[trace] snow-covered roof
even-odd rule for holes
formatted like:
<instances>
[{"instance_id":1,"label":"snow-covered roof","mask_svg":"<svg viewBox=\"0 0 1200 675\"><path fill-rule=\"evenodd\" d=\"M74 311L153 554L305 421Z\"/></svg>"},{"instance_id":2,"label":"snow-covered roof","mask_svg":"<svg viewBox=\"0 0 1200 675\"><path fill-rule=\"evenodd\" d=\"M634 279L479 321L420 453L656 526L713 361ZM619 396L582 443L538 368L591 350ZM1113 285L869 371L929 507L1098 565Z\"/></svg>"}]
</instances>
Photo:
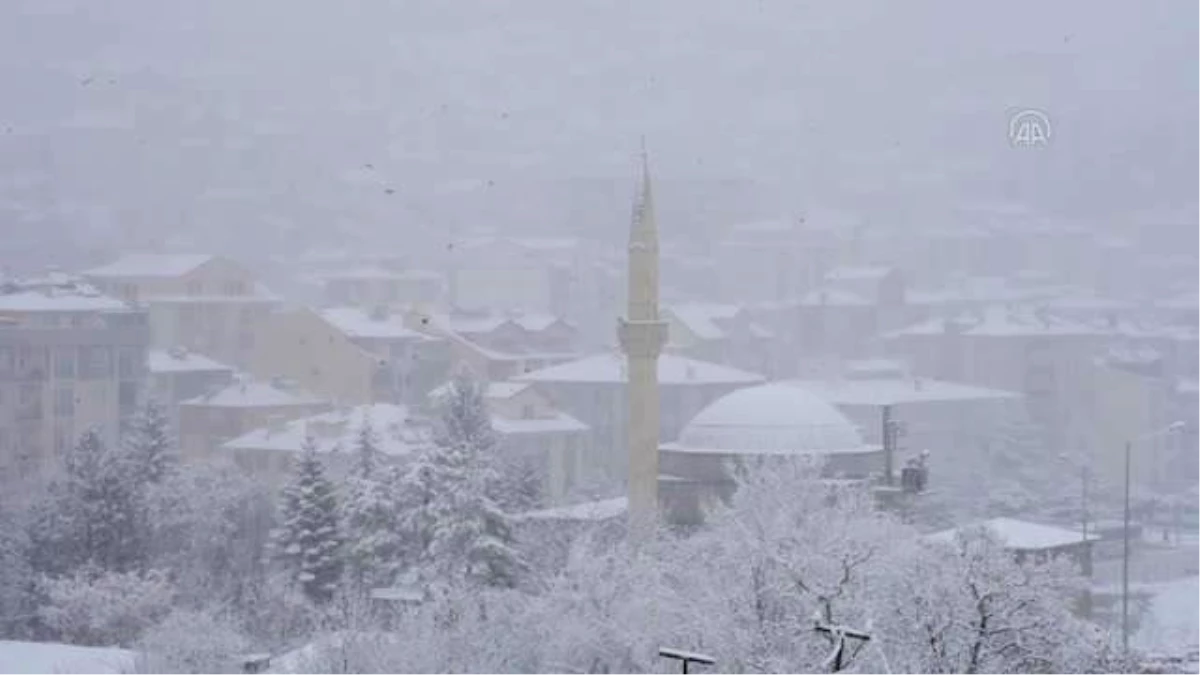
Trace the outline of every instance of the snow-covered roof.
<instances>
[{"instance_id":1,"label":"snow-covered roof","mask_svg":"<svg viewBox=\"0 0 1200 675\"><path fill-rule=\"evenodd\" d=\"M290 390L265 381L243 378L222 389L182 402L181 405L201 405L215 407L268 407L310 405L320 403L321 400L306 392Z\"/></svg>"},{"instance_id":2,"label":"snow-covered roof","mask_svg":"<svg viewBox=\"0 0 1200 675\"><path fill-rule=\"evenodd\" d=\"M707 303L680 303L667 308L670 313L700 339L719 339L725 336L725 330L719 325L718 320L728 320L736 317L741 308L734 305Z\"/></svg>"},{"instance_id":3,"label":"snow-covered roof","mask_svg":"<svg viewBox=\"0 0 1200 675\"><path fill-rule=\"evenodd\" d=\"M873 303L859 294L844 289L827 287L810 291L804 294L800 300L800 305L805 306L869 306Z\"/></svg>"},{"instance_id":4,"label":"snow-covered roof","mask_svg":"<svg viewBox=\"0 0 1200 675\"><path fill-rule=\"evenodd\" d=\"M418 280L441 281L441 277L438 273L426 270L405 270L399 271L373 265L334 271L319 275L323 279L332 280Z\"/></svg>"},{"instance_id":5,"label":"snow-covered roof","mask_svg":"<svg viewBox=\"0 0 1200 675\"><path fill-rule=\"evenodd\" d=\"M528 313L523 312L516 313L508 317L512 321L526 330L532 332L540 332L561 321L561 319L551 314L541 313Z\"/></svg>"},{"instance_id":6,"label":"snow-covered roof","mask_svg":"<svg viewBox=\"0 0 1200 675\"><path fill-rule=\"evenodd\" d=\"M571 416L561 412L555 412L552 416L540 418L513 418L496 415L491 416L492 427L499 435L515 435L560 432L583 432L589 429L587 425Z\"/></svg>"},{"instance_id":7,"label":"snow-covered roof","mask_svg":"<svg viewBox=\"0 0 1200 675\"><path fill-rule=\"evenodd\" d=\"M149 350L148 355L148 368L151 373L204 372L233 371L233 368L197 353L182 349L170 349L166 350Z\"/></svg>"},{"instance_id":8,"label":"snow-covered roof","mask_svg":"<svg viewBox=\"0 0 1200 675\"><path fill-rule=\"evenodd\" d=\"M91 291L52 289L42 289L0 294L0 312L69 312L67 313L130 311L130 307L120 300Z\"/></svg>"},{"instance_id":9,"label":"snow-covered roof","mask_svg":"<svg viewBox=\"0 0 1200 675\"><path fill-rule=\"evenodd\" d=\"M109 264L86 271L84 275L95 277L143 278L177 277L188 273L211 260L214 256L205 254L161 254L144 253L126 255Z\"/></svg>"},{"instance_id":10,"label":"snow-covered roof","mask_svg":"<svg viewBox=\"0 0 1200 675\"><path fill-rule=\"evenodd\" d=\"M292 420L276 427L268 426L253 430L223 444L224 449L268 450L300 453L307 437L312 436L318 453L352 452L365 420L369 420L376 437L377 449L384 455L396 457L407 456L430 441L430 426L412 417L407 407L390 404L368 404Z\"/></svg>"},{"instance_id":11,"label":"snow-covered roof","mask_svg":"<svg viewBox=\"0 0 1200 675\"><path fill-rule=\"evenodd\" d=\"M520 514L518 518L524 520L550 520L589 521L593 522L613 519L623 517L628 510L628 497L619 497L610 499L556 507Z\"/></svg>"},{"instance_id":12,"label":"snow-covered roof","mask_svg":"<svg viewBox=\"0 0 1200 675\"><path fill-rule=\"evenodd\" d=\"M49 673L91 673L104 675L135 672L135 653L129 650L111 647L86 647L59 643L41 642L0 641L0 671L17 675Z\"/></svg>"},{"instance_id":13,"label":"snow-covered roof","mask_svg":"<svg viewBox=\"0 0 1200 675\"><path fill-rule=\"evenodd\" d=\"M954 318L937 318L887 333L883 337L892 338L906 336L953 334L957 332L963 335L996 337L1067 336L1096 336L1101 334L1100 330L1029 308L991 306L978 313L966 313Z\"/></svg>"},{"instance_id":14,"label":"snow-covered roof","mask_svg":"<svg viewBox=\"0 0 1200 675\"><path fill-rule=\"evenodd\" d=\"M357 307L340 307L321 310L319 314L331 325L352 338L375 339L422 339L422 335L406 326L404 316L399 314L376 315Z\"/></svg>"},{"instance_id":15,"label":"snow-covered roof","mask_svg":"<svg viewBox=\"0 0 1200 675\"><path fill-rule=\"evenodd\" d=\"M855 426L831 404L801 388L783 384L774 383L738 390L719 398L700 411L682 430L677 443L669 445L670 449L703 452L729 452L817 454L847 451L856 452L872 450L863 441Z\"/></svg>"},{"instance_id":16,"label":"snow-covered roof","mask_svg":"<svg viewBox=\"0 0 1200 675\"><path fill-rule=\"evenodd\" d=\"M509 382L490 382L485 392L486 398L499 399L508 399L526 390L531 386L529 383Z\"/></svg>"},{"instance_id":17,"label":"snow-covered roof","mask_svg":"<svg viewBox=\"0 0 1200 675\"><path fill-rule=\"evenodd\" d=\"M485 398L494 399L508 399L531 387L530 383L510 382L487 382L484 391ZM453 382L447 382L427 392L427 398L432 401L439 399L450 393Z\"/></svg>"},{"instance_id":18,"label":"snow-covered roof","mask_svg":"<svg viewBox=\"0 0 1200 675\"><path fill-rule=\"evenodd\" d=\"M1084 535L1079 531L1004 517L1000 517L972 525L940 531L926 536L926 540L941 543L953 543L959 532L968 531L981 527L985 528L998 538L1005 547L1013 550L1028 551L1045 550L1080 544ZM1099 539L1098 535L1089 532L1088 541L1094 541Z\"/></svg>"},{"instance_id":19,"label":"snow-covered roof","mask_svg":"<svg viewBox=\"0 0 1200 675\"><path fill-rule=\"evenodd\" d=\"M511 379L518 382L621 383L628 381L625 355L614 352L607 352L519 375ZM717 384L755 384L765 380L761 375L724 366L671 354L662 354L658 360L658 382L663 385Z\"/></svg>"},{"instance_id":20,"label":"snow-covered roof","mask_svg":"<svg viewBox=\"0 0 1200 675\"><path fill-rule=\"evenodd\" d=\"M852 379L845 378L833 380L792 380L787 383L800 387L835 405L859 405L876 406L916 403L1017 399L1021 394L1001 390L945 381L922 378L895 379L891 378Z\"/></svg>"}]
</instances>

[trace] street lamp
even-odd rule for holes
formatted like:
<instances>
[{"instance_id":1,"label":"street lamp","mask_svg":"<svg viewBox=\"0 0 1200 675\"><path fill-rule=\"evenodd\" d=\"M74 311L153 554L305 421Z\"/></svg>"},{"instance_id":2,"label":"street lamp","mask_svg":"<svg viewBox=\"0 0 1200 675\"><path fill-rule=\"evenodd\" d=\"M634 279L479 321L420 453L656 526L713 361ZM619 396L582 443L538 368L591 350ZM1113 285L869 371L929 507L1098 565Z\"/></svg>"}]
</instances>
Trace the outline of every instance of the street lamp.
<instances>
[{"instance_id":1,"label":"street lamp","mask_svg":"<svg viewBox=\"0 0 1200 675\"><path fill-rule=\"evenodd\" d=\"M1182 430L1185 426L1184 422L1176 421L1160 429L1146 433L1126 441L1124 455L1124 498L1123 521L1123 553L1122 576L1122 644L1124 653L1128 653L1130 632L1129 627L1129 578L1130 544L1130 473L1132 449L1134 443L1139 443Z\"/></svg>"}]
</instances>

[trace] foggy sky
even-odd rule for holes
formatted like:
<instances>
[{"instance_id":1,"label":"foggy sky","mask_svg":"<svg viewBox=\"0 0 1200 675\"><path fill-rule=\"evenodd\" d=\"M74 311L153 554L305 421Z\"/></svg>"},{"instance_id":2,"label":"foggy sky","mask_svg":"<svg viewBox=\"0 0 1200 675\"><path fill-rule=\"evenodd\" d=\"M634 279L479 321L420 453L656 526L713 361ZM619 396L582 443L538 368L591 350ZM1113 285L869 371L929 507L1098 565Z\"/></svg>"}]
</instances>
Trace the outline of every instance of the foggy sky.
<instances>
[{"instance_id":1,"label":"foggy sky","mask_svg":"<svg viewBox=\"0 0 1200 675\"><path fill-rule=\"evenodd\" d=\"M639 138L645 136L662 189L662 218L679 230L801 211L818 204L874 213L873 223L914 204L926 210L975 199L1029 202L1044 211L1108 225L1150 210L1182 212L1194 239L1197 129L1197 7L1191 2L878 1L632 2L526 0L462 2L199 2L7 0L0 7L0 221L12 236L7 251L32 249L51 232L72 233L68 244L91 256L123 246L160 245L263 254L307 243L352 245L380 238L391 243L486 225L508 230L622 235ZM1010 149L1006 135L1010 110L1043 109L1055 123L1052 147L1033 152Z\"/></svg>"}]
</instances>

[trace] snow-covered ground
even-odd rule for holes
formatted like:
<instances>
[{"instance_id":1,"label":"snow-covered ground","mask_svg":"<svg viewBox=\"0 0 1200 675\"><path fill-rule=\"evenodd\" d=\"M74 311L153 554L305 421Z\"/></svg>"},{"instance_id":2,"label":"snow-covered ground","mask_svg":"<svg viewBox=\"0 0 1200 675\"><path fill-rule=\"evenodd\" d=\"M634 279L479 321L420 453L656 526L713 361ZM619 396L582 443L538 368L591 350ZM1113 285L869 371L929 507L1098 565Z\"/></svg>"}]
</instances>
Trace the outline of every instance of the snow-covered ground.
<instances>
[{"instance_id":1,"label":"snow-covered ground","mask_svg":"<svg viewBox=\"0 0 1200 675\"><path fill-rule=\"evenodd\" d=\"M1190 646L1200 643L1200 577L1189 577L1168 582L1141 586L1152 594L1151 605L1148 615L1142 620L1140 630L1131 638L1134 646L1149 653L1175 654L1183 652Z\"/></svg>"},{"instance_id":2,"label":"snow-covered ground","mask_svg":"<svg viewBox=\"0 0 1200 675\"><path fill-rule=\"evenodd\" d=\"M85 647L55 643L0 641L0 674L45 674L88 673L105 675L134 672L134 653L126 649Z\"/></svg>"}]
</instances>

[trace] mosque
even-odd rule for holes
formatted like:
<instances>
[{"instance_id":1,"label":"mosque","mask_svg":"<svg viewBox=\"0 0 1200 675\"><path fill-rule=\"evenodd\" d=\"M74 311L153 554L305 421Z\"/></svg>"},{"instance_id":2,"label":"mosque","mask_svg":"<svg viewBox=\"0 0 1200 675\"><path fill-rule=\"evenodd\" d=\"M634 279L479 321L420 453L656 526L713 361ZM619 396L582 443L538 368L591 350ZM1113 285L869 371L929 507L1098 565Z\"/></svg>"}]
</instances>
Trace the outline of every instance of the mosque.
<instances>
[{"instance_id":1,"label":"mosque","mask_svg":"<svg viewBox=\"0 0 1200 675\"><path fill-rule=\"evenodd\" d=\"M864 480L883 472L884 458L881 446L865 444L854 424L832 405L800 387L779 382L739 389L709 404L688 423L675 441L663 443L659 437L658 360L667 338L667 325L659 315L658 240L648 162L643 154L642 181L630 228L627 315L618 322L619 341L628 362L628 516L632 532L642 530L662 514L672 523L687 524L698 522L706 505L730 496L735 486L729 471L731 464L751 460L768 462L820 459L825 477L832 479Z\"/></svg>"}]
</instances>

